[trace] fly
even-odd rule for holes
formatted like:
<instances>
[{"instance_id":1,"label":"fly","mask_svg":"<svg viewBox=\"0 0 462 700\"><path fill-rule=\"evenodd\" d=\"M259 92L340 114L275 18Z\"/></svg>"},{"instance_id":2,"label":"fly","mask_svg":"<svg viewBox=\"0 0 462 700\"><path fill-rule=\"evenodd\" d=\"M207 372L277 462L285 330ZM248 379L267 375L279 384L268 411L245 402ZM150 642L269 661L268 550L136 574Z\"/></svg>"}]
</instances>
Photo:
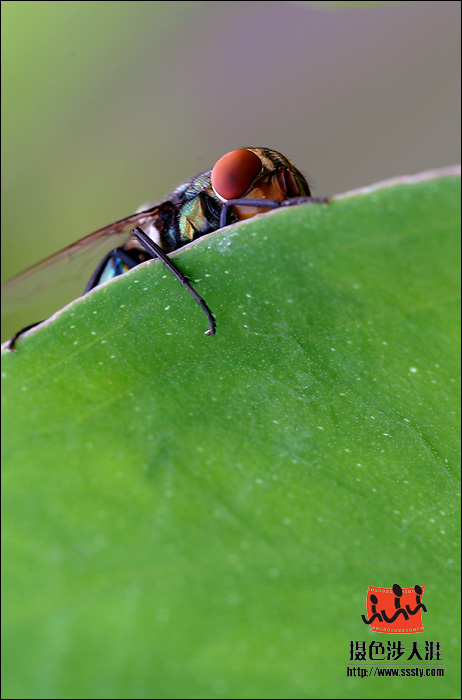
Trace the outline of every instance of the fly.
<instances>
[{"instance_id":1,"label":"fly","mask_svg":"<svg viewBox=\"0 0 462 700\"><path fill-rule=\"evenodd\" d=\"M326 198L313 198L307 181L298 169L283 155L271 149L250 147L233 150L218 160L213 168L201 173L180 185L163 201L150 206L141 207L136 213L100 229L19 274L4 285L2 292L6 302L17 287L30 279L34 281L68 259L78 257L104 239L116 244L103 258L91 276L84 290L84 294L147 260L159 258L188 290L207 316L209 326L205 334L214 335L216 326L214 317L206 303L167 255L194 240L225 226L279 207L310 202L326 202ZM16 333L7 345L13 351L17 339L35 323Z\"/></svg>"}]
</instances>

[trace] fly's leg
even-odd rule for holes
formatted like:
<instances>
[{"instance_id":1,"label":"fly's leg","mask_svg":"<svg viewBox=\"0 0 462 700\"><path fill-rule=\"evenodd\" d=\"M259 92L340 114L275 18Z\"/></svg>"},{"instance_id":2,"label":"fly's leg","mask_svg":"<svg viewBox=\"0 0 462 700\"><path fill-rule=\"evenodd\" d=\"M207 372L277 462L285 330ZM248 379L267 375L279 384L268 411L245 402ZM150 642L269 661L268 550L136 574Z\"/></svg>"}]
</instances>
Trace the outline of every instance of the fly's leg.
<instances>
[{"instance_id":1,"label":"fly's leg","mask_svg":"<svg viewBox=\"0 0 462 700\"><path fill-rule=\"evenodd\" d=\"M329 202L328 198L317 198L306 196L302 196L298 197L294 197L280 201L273 200L251 199L240 198L240 199L227 200L223 205L220 217L220 228L226 226L228 217L228 212L233 205L239 205L260 208L264 207L274 209L284 206L290 206L308 203L320 203L325 204Z\"/></svg>"},{"instance_id":2,"label":"fly's leg","mask_svg":"<svg viewBox=\"0 0 462 700\"><path fill-rule=\"evenodd\" d=\"M121 247L112 250L102 259L93 273L83 292L84 295L99 285L101 276L108 262L112 259L118 259L130 269L131 269L144 261L139 259L139 252L135 249L128 251Z\"/></svg>"},{"instance_id":3,"label":"fly's leg","mask_svg":"<svg viewBox=\"0 0 462 700\"><path fill-rule=\"evenodd\" d=\"M154 257L158 257L163 263L188 290L207 316L209 323L209 328L204 335L214 335L216 328L216 323L213 315L203 298L195 290L185 275L181 273L164 251L138 227L133 230L132 234L149 253Z\"/></svg>"},{"instance_id":4,"label":"fly's leg","mask_svg":"<svg viewBox=\"0 0 462 700\"><path fill-rule=\"evenodd\" d=\"M7 342L6 347L9 351L17 352L16 347L16 343L19 338L26 332L31 329L41 324L45 321L39 321L41 322L36 322L27 326L23 328L19 331L15 333L11 339Z\"/></svg>"},{"instance_id":5,"label":"fly's leg","mask_svg":"<svg viewBox=\"0 0 462 700\"><path fill-rule=\"evenodd\" d=\"M83 295L86 294L98 285L102 274L108 262L113 258L117 258L130 269L136 266L142 262L139 258L139 250L128 251L120 247L112 250L103 258L92 275L84 290ZM12 338L8 342L6 346L8 350L16 352L16 344L19 338L26 332L44 322L40 321L29 325L16 332Z\"/></svg>"}]
</instances>

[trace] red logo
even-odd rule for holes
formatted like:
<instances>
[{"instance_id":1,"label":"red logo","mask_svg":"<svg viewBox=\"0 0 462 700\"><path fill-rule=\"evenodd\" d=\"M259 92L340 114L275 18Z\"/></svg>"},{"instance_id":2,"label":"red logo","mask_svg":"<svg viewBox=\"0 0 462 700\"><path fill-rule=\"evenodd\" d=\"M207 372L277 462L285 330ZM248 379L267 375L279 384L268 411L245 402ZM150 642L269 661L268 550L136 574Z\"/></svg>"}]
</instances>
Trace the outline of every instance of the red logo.
<instances>
[{"instance_id":1,"label":"red logo","mask_svg":"<svg viewBox=\"0 0 462 700\"><path fill-rule=\"evenodd\" d=\"M392 588L382 588L369 586L367 598L367 616L361 616L365 624L370 625L372 630L383 633L416 633L424 631L421 612L427 612L426 606L421 602L425 586L416 585L412 588L402 589L398 584L394 584Z\"/></svg>"}]
</instances>

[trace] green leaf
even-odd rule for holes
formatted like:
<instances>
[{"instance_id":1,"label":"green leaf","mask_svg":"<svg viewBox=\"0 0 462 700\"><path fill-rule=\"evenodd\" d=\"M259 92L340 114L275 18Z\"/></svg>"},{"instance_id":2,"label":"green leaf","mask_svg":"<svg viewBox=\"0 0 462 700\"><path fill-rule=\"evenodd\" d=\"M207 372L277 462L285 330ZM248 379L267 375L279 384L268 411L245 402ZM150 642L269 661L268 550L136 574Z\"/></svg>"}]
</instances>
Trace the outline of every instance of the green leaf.
<instances>
[{"instance_id":1,"label":"green leaf","mask_svg":"<svg viewBox=\"0 0 462 700\"><path fill-rule=\"evenodd\" d=\"M177 265L191 278L216 315L217 335L205 338L206 318L192 298L158 262L148 263L77 301L18 341L18 353L3 352L4 636L5 697L183 698L457 697L458 643L458 526L457 507L459 339L459 177L422 178L343 197L328 204L295 207L264 215L206 237L173 255ZM351 640L373 641L442 641L444 678L347 678ZM397 636L375 635L362 623L368 585L389 586L396 582L403 586L425 585L424 634Z\"/></svg>"}]
</instances>

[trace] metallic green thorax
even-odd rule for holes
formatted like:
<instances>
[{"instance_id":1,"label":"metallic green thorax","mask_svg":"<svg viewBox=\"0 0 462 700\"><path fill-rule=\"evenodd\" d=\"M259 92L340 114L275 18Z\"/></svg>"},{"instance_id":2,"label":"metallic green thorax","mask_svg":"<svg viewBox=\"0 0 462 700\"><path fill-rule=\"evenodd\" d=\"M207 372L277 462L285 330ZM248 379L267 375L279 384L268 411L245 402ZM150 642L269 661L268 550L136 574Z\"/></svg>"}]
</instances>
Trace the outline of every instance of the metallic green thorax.
<instances>
[{"instance_id":1,"label":"metallic green thorax","mask_svg":"<svg viewBox=\"0 0 462 700\"><path fill-rule=\"evenodd\" d=\"M164 228L165 239L161 235L162 247L169 252L195 239L218 229L222 204L212 188L210 177L211 169L196 176L176 189L172 194L172 200L176 200L176 211L172 213L172 217L167 231Z\"/></svg>"}]
</instances>

